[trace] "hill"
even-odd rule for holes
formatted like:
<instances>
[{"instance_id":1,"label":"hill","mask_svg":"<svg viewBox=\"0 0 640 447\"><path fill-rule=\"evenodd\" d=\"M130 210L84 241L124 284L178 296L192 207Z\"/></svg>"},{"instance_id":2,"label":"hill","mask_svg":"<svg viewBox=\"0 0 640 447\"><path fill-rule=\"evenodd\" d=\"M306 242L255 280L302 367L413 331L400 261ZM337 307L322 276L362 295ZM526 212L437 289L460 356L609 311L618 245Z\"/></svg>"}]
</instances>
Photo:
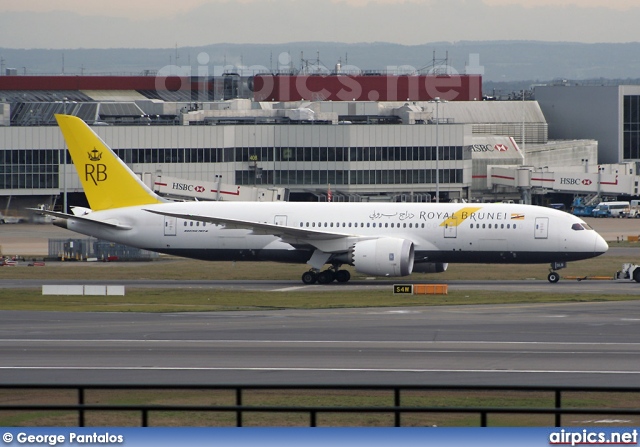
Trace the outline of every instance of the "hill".
<instances>
[{"instance_id":1,"label":"hill","mask_svg":"<svg viewBox=\"0 0 640 447\"><path fill-rule=\"evenodd\" d=\"M132 48L126 49L71 49L65 50L0 48L0 57L4 67L16 68L19 74L96 74L100 73L121 74L154 73L170 65L190 66L193 73L221 74L224 68L237 71L239 66L263 70L287 68L290 59L292 66L298 69L306 62L314 65L317 61L332 70L338 62L365 70L380 70L390 67L407 66L419 69L431 65L432 59L448 59L452 70L462 73L469 64L474 72L482 71L485 82L542 81L561 78L576 80L603 78L610 79L637 78L640 71L640 43L609 43L591 44L563 42L517 41L462 42L437 42L411 46L379 42L351 44L335 42L293 42L285 44L216 44L198 47L155 49Z\"/></svg>"}]
</instances>

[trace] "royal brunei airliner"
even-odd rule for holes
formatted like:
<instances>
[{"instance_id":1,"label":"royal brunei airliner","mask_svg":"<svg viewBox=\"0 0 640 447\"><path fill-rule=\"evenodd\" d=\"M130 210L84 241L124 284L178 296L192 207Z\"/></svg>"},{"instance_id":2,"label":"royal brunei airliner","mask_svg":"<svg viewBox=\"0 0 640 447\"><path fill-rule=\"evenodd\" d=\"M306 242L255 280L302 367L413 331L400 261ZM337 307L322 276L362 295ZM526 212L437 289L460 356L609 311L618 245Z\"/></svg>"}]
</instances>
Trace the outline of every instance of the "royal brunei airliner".
<instances>
[{"instance_id":1,"label":"royal brunei airliner","mask_svg":"<svg viewBox=\"0 0 640 447\"><path fill-rule=\"evenodd\" d=\"M515 204L429 203L368 203L226 202L173 202L160 197L144 184L92 129L76 116L56 115L57 120L86 194L90 209L74 209L72 214L47 211L55 218L54 224L85 235L152 251L202 260L269 261L307 264L310 268L302 274L302 281L306 284L350 281L350 272L340 267L350 265L359 273L381 277L404 277L414 272L437 273L446 270L449 263L551 264L548 280L556 283L560 277L556 271L568 262L596 257L606 252L609 247L602 237L582 220L568 213L545 207Z\"/></svg>"}]
</instances>

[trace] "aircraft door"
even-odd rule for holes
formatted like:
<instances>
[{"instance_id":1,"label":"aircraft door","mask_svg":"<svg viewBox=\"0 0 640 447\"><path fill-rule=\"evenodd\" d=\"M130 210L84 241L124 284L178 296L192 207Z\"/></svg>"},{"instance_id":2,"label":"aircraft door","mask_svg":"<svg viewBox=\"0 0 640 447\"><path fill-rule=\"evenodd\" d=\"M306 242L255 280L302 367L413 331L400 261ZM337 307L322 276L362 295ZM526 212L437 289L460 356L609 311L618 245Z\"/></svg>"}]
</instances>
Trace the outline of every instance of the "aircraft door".
<instances>
[{"instance_id":1,"label":"aircraft door","mask_svg":"<svg viewBox=\"0 0 640 447\"><path fill-rule=\"evenodd\" d=\"M444 226L444 237L447 238L457 238L457 233L458 221L457 217L453 216L451 217L445 221Z\"/></svg>"},{"instance_id":2,"label":"aircraft door","mask_svg":"<svg viewBox=\"0 0 640 447\"><path fill-rule=\"evenodd\" d=\"M176 236L177 232L177 218L175 217L165 216L164 219L164 235L167 236Z\"/></svg>"},{"instance_id":3,"label":"aircraft door","mask_svg":"<svg viewBox=\"0 0 640 447\"><path fill-rule=\"evenodd\" d=\"M287 216L285 215L276 215L274 218L274 224L278 226L286 226L287 224Z\"/></svg>"},{"instance_id":4,"label":"aircraft door","mask_svg":"<svg viewBox=\"0 0 640 447\"><path fill-rule=\"evenodd\" d=\"M548 239L548 226L549 218L545 217L537 217L535 221L535 239Z\"/></svg>"}]
</instances>

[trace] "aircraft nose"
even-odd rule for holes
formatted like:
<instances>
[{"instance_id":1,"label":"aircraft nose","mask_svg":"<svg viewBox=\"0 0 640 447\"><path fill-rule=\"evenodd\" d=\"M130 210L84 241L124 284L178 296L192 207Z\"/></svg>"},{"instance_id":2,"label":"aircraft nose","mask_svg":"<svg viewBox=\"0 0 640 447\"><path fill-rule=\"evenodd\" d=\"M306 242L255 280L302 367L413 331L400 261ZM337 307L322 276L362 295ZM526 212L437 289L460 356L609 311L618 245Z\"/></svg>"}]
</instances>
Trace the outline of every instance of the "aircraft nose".
<instances>
[{"instance_id":1,"label":"aircraft nose","mask_svg":"<svg viewBox=\"0 0 640 447\"><path fill-rule=\"evenodd\" d=\"M597 254L601 254L605 253L608 249L609 247L606 241L600 235L596 233L596 237L594 251Z\"/></svg>"}]
</instances>

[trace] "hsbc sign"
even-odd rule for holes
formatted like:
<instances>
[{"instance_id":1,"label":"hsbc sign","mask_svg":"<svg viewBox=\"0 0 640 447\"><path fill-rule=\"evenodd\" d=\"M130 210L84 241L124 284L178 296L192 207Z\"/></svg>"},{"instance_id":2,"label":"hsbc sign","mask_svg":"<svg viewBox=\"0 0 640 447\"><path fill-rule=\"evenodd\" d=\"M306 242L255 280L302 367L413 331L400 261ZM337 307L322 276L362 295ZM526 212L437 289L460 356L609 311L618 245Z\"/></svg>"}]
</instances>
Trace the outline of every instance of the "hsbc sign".
<instances>
[{"instance_id":1,"label":"hsbc sign","mask_svg":"<svg viewBox=\"0 0 640 447\"><path fill-rule=\"evenodd\" d=\"M560 184L563 185L578 185L582 184L580 179L576 178L572 178L562 177L560 179Z\"/></svg>"},{"instance_id":2,"label":"hsbc sign","mask_svg":"<svg viewBox=\"0 0 640 447\"><path fill-rule=\"evenodd\" d=\"M475 144L467 147L473 152L479 153L496 151L501 152L505 152L509 150L509 147L505 144L497 144L493 145L489 144Z\"/></svg>"},{"instance_id":3,"label":"hsbc sign","mask_svg":"<svg viewBox=\"0 0 640 447\"><path fill-rule=\"evenodd\" d=\"M493 151L493 147L491 145L485 144L476 144L469 146L469 148L472 152L489 152Z\"/></svg>"},{"instance_id":4,"label":"hsbc sign","mask_svg":"<svg viewBox=\"0 0 640 447\"><path fill-rule=\"evenodd\" d=\"M204 187L199 185L195 186L192 184L177 182L173 182L172 185L172 189L178 191L185 191L202 193L206 190L205 189Z\"/></svg>"},{"instance_id":5,"label":"hsbc sign","mask_svg":"<svg viewBox=\"0 0 640 447\"><path fill-rule=\"evenodd\" d=\"M555 175L554 184L554 188L558 190L587 192L596 192L604 183L599 183L597 174L582 173L559 173Z\"/></svg>"},{"instance_id":6,"label":"hsbc sign","mask_svg":"<svg viewBox=\"0 0 640 447\"><path fill-rule=\"evenodd\" d=\"M576 185L589 186L594 182L590 179L585 179L566 177L561 177L560 180L560 184L563 185Z\"/></svg>"}]
</instances>

